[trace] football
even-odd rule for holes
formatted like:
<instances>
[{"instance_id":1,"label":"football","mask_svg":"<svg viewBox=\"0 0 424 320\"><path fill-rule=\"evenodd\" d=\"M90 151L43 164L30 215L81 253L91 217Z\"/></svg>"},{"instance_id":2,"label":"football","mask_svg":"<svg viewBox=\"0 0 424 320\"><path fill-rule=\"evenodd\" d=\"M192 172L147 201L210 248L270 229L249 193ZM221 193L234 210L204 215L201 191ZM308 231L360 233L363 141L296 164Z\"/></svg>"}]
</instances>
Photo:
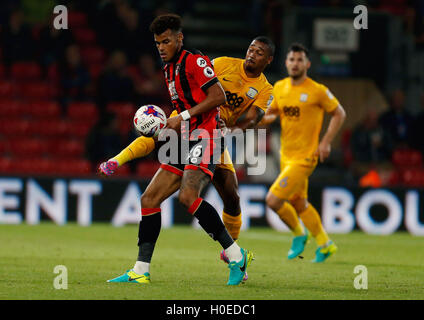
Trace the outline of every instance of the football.
<instances>
[{"instance_id":1,"label":"football","mask_svg":"<svg viewBox=\"0 0 424 320\"><path fill-rule=\"evenodd\" d=\"M136 112L133 120L134 126L137 132L139 132L142 136L151 137L156 137L159 133L162 128L166 126L166 115L164 111L159 107L155 105L144 105L139 108Z\"/></svg>"}]
</instances>

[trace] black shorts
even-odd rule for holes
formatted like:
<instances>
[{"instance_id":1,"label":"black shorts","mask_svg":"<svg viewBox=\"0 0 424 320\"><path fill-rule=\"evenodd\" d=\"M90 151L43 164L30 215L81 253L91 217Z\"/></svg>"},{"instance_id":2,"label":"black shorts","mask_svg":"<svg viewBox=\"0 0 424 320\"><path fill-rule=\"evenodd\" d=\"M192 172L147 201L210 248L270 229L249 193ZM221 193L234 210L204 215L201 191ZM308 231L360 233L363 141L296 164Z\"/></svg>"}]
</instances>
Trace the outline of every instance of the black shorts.
<instances>
[{"instance_id":1,"label":"black shorts","mask_svg":"<svg viewBox=\"0 0 424 320\"><path fill-rule=\"evenodd\" d=\"M225 139L221 138L217 138L215 139L202 139L194 141L180 141L177 160L174 156L174 161L161 161L161 157L159 155L159 160L161 163L161 168L174 173L183 177L184 170L201 170L208 175L212 180L216 164L220 162L221 155L225 149ZM169 151L174 154L173 150Z\"/></svg>"}]
</instances>

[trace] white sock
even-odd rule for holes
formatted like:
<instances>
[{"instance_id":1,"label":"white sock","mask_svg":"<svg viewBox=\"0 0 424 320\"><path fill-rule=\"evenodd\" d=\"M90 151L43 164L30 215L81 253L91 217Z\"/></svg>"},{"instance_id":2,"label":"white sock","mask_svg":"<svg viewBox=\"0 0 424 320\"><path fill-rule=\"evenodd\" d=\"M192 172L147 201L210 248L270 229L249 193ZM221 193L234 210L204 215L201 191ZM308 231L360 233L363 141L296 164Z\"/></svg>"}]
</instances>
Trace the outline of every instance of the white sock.
<instances>
[{"instance_id":1,"label":"white sock","mask_svg":"<svg viewBox=\"0 0 424 320\"><path fill-rule=\"evenodd\" d=\"M234 261L238 262L242 260L243 256L241 252L240 248L236 242L234 242L231 246L226 249L225 248L225 252L230 261Z\"/></svg>"},{"instance_id":2,"label":"white sock","mask_svg":"<svg viewBox=\"0 0 424 320\"><path fill-rule=\"evenodd\" d=\"M148 274L150 270L150 263L140 261L136 261L136 262L133 269L135 273L142 275L147 272Z\"/></svg>"}]
</instances>

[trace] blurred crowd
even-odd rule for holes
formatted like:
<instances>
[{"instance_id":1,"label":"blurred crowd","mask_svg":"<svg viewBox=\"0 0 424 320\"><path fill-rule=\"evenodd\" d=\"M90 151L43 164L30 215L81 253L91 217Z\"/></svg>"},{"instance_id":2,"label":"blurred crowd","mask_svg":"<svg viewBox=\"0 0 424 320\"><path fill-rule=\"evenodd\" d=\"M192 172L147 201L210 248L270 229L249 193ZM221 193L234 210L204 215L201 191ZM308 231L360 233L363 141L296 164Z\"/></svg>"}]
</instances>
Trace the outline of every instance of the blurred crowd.
<instances>
[{"instance_id":1,"label":"blurred crowd","mask_svg":"<svg viewBox=\"0 0 424 320\"><path fill-rule=\"evenodd\" d=\"M293 0L294 5L316 7L323 6L337 8L352 8L358 5L365 5L368 9L369 12L377 11L390 13L401 18L404 26L404 31L408 34L414 36L417 47L424 50L424 2L419 0Z\"/></svg>"},{"instance_id":2,"label":"blurred crowd","mask_svg":"<svg viewBox=\"0 0 424 320\"><path fill-rule=\"evenodd\" d=\"M363 118L354 128L345 130L342 145L345 152L344 165L349 168L357 175L364 177L364 185L368 184L367 175L370 171L374 177L376 172L381 174L376 181L372 181L371 185L375 186L404 184L423 185L424 181L423 157L424 153L424 128L423 124L424 116L424 94L421 99L422 110L416 115L411 114L405 104L405 96L403 91L399 89L393 92L390 98L390 106L388 110L379 114L373 109L368 109Z\"/></svg>"},{"instance_id":3,"label":"blurred crowd","mask_svg":"<svg viewBox=\"0 0 424 320\"><path fill-rule=\"evenodd\" d=\"M282 63L282 57L278 56L279 49L281 48L283 34L282 21L284 14L294 7L311 8L323 8L351 10L358 5L365 5L369 12L379 12L388 13L399 17L402 21L405 35L413 36L417 50L424 50L424 1L418 0L251 0L251 4L249 22L252 33L257 34L267 34L276 43L277 53L276 62Z\"/></svg>"},{"instance_id":4,"label":"blurred crowd","mask_svg":"<svg viewBox=\"0 0 424 320\"><path fill-rule=\"evenodd\" d=\"M76 155L89 161L87 171L94 171L98 163L116 154L136 136L131 127L132 117L137 107L146 104L157 104L170 114L170 103L159 60L148 26L160 7L143 7L143 2L119 0L105 1L60 1L68 8L68 29L56 29L53 24L53 9L59 2L47 0L1 1L0 9L0 102L3 107L3 121L10 120L11 113L6 110L12 105L22 111L13 110L12 114L21 118L22 122L29 120L42 121L49 117L48 112L40 112L38 119L26 112L25 105L36 103L46 106L50 101L59 107L59 113L47 120L56 121L69 120L69 115L79 108L87 109L81 114L90 125L90 129L86 133L67 137L77 141L86 148ZM20 133L14 132L12 127L11 131L3 130L0 143L3 147L2 162L6 169L17 159L11 140L7 139L9 133L17 140ZM54 151L44 150L27 155L32 157L43 158L39 168L34 164L34 171L39 171L46 158L59 162L54 156ZM19 142L37 138L43 143L47 141L43 133L36 131L27 139L23 136L30 132L24 131Z\"/></svg>"},{"instance_id":5,"label":"blurred crowd","mask_svg":"<svg viewBox=\"0 0 424 320\"><path fill-rule=\"evenodd\" d=\"M69 10L69 29L56 30L53 26L53 7L59 3L53 0L1 0L0 8L0 172L23 173L33 171L40 173L59 172L57 167L49 167L50 163L63 163L63 170L72 174L72 166L63 162L73 157L84 160L79 174L94 171L98 163L114 155L136 137L131 127L132 117L137 107L147 103L159 105L169 114L170 103L161 68L161 63L148 27L155 16L166 11L166 1L139 1L119 0L91 1L75 0L61 1ZM424 151L423 133L424 105L424 95L422 101L423 111L417 115L410 114L405 103L404 91L398 89L389 97L391 109L380 115L370 109L360 124L342 134L343 163L338 166L351 168L358 177L365 176L378 164L387 163L401 166L384 181L394 184L401 182L405 166L412 166L421 168ZM321 6L340 7L365 4L372 10L388 11L403 18L406 31L415 36L417 46L424 45L424 5L423 1L389 0L348 1L338 0L251 0L251 27L256 32L266 34L278 41L281 37L281 10L289 6ZM185 16L191 16L194 1L177 1L171 10ZM130 167L126 172L136 172L142 175L153 172L157 168L152 155L148 164ZM48 144L46 140L61 144L65 140L74 144L61 151L56 144ZM24 146L25 152L16 151L16 145ZM52 145L47 150L39 145ZM26 164L24 156L32 157ZM34 159L41 161L34 166ZM44 109L38 112L37 105Z\"/></svg>"}]
</instances>

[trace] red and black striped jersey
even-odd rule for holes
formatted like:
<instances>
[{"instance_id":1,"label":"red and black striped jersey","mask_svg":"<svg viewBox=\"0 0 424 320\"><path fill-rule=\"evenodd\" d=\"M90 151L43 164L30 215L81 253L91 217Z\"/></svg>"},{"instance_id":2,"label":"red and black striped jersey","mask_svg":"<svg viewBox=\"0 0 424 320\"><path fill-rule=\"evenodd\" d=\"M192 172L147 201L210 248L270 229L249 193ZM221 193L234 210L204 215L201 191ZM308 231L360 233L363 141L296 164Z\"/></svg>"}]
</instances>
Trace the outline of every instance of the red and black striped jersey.
<instances>
[{"instance_id":1,"label":"red and black striped jersey","mask_svg":"<svg viewBox=\"0 0 424 320\"><path fill-rule=\"evenodd\" d=\"M180 52L176 54L173 60L165 65L163 69L166 81L173 106L179 113L194 107L206 98L206 90L218 81L209 58L199 52L193 53L183 47ZM219 106L209 111L194 117L190 117L190 132L197 128L204 129L211 133L216 129L219 118Z\"/></svg>"}]
</instances>

